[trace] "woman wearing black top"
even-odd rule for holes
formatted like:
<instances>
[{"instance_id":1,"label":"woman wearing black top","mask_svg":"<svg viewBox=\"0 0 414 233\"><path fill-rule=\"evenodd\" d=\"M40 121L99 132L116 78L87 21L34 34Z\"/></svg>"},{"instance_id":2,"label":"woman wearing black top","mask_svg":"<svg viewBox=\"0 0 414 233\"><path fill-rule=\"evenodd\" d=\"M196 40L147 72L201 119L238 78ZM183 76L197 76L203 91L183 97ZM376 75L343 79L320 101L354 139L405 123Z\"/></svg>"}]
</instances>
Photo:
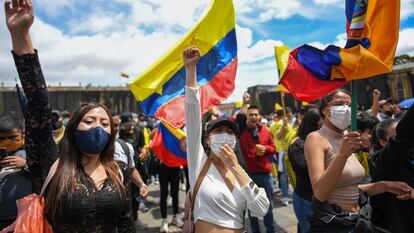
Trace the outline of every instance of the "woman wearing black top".
<instances>
[{"instance_id":1,"label":"woman wearing black top","mask_svg":"<svg viewBox=\"0 0 414 233\"><path fill-rule=\"evenodd\" d=\"M309 231L310 225L309 221L307 220L307 216L311 208L311 204L313 192L309 177L308 170L304 153L304 146L305 140L308 134L319 129L321 126L321 118L317 110L310 110L305 114L303 119L298 129L297 137L293 140L289 147L288 152L289 160L294 171L296 176L296 187L294 188L293 199L293 205L296 217L297 217L301 233L305 233Z\"/></svg>"},{"instance_id":2,"label":"woman wearing black top","mask_svg":"<svg viewBox=\"0 0 414 233\"><path fill-rule=\"evenodd\" d=\"M107 109L103 105L91 104L83 105L74 112L67 125L60 155L52 135L51 112L46 85L36 52L32 45L29 30L34 20L33 6L30 0L13 0L13 5L5 1L6 20L12 39L14 59L24 91L28 100L26 116L26 138L25 147L27 151L27 163L33 177L35 190L38 194L53 162L60 156L56 172L47 189L45 197L45 214L56 233L75 232L135 232L130 204L125 186L128 174L125 167L119 167L114 159L114 144L115 134L113 121Z\"/></svg>"}]
</instances>

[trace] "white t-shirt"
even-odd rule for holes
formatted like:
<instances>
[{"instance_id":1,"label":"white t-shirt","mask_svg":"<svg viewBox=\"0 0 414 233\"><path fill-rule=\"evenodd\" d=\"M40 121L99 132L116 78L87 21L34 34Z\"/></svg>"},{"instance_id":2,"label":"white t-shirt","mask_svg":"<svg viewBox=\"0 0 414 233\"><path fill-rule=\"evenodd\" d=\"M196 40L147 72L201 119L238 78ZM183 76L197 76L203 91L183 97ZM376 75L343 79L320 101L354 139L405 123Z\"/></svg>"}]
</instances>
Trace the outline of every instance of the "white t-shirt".
<instances>
[{"instance_id":1,"label":"white t-shirt","mask_svg":"<svg viewBox=\"0 0 414 233\"><path fill-rule=\"evenodd\" d=\"M244 212L247 208L253 217L261 217L267 214L270 203L263 188L259 188L252 182L241 188L237 180L234 189L230 191L221 175L212 163L196 195L194 207L194 221L202 220L222 227L233 229L239 229L243 228ZM201 117L199 90L186 87L186 120L187 142L187 154L189 178L191 189L192 191L198 176L207 158L201 143L202 126Z\"/></svg>"},{"instance_id":2,"label":"white t-shirt","mask_svg":"<svg viewBox=\"0 0 414 233\"><path fill-rule=\"evenodd\" d=\"M134 149L132 145L129 143L125 142L129 149L129 155L127 155L122 146L118 141L115 141L115 151L114 158L115 160L123 162L128 165L129 168L134 168L135 166L134 160L133 157L134 153ZM128 163L128 156L130 157L129 159L130 163Z\"/></svg>"}]
</instances>

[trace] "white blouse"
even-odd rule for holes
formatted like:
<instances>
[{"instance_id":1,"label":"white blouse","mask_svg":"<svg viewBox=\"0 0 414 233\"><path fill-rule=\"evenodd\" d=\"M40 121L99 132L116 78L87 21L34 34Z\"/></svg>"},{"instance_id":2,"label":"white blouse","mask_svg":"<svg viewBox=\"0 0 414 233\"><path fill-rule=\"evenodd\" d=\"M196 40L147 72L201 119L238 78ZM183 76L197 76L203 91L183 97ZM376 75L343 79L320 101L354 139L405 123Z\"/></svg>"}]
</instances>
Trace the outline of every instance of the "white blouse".
<instances>
[{"instance_id":1,"label":"white blouse","mask_svg":"<svg viewBox=\"0 0 414 233\"><path fill-rule=\"evenodd\" d=\"M270 203L263 188L259 188L252 182L242 187L236 182L233 191L230 191L221 175L212 162L195 198L194 213L194 221L202 220L222 227L234 229L239 229L243 228L244 212L246 209L250 210L251 215L257 217L261 217L267 214ZM202 128L199 90L197 89L186 87L186 120L187 142L187 156L190 186L192 191L198 176L207 158L201 142Z\"/></svg>"}]
</instances>

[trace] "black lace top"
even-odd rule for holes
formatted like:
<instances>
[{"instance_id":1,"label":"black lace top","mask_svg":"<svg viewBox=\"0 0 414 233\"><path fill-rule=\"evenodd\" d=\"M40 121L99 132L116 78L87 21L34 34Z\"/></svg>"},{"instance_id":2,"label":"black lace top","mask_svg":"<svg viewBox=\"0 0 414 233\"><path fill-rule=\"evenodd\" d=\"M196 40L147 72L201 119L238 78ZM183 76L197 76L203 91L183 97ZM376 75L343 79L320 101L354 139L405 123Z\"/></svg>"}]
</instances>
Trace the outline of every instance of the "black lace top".
<instances>
[{"instance_id":1,"label":"black lace top","mask_svg":"<svg viewBox=\"0 0 414 233\"><path fill-rule=\"evenodd\" d=\"M110 233L118 231L119 233L128 232L135 232L129 195L126 195L123 191L119 190L111 180L106 180L100 190L97 190L92 179L76 184L76 190L70 203L67 197L63 197L60 203L60 211L57 212L53 222L51 222L55 233L64 233L68 232L75 233L80 232L91 233L106 232ZM13 53L15 62L24 91L28 101L25 117L26 131L25 145L27 153L27 160L28 166L33 177L34 188L36 193L40 193L41 187L46 177L51 166L59 156L58 148L53 139L51 123L51 108L49 102L47 88L37 54L28 54L20 56ZM121 167L124 177L124 183L128 178L127 167Z\"/></svg>"}]
</instances>

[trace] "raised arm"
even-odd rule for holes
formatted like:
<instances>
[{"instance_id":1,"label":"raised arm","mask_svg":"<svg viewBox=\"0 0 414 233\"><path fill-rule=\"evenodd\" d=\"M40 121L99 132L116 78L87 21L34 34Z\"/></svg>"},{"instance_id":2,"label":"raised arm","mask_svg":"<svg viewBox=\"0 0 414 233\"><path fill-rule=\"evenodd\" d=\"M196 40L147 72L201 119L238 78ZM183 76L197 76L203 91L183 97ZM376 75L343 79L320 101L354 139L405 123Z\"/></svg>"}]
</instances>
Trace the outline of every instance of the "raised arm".
<instances>
[{"instance_id":1,"label":"raised arm","mask_svg":"<svg viewBox=\"0 0 414 233\"><path fill-rule=\"evenodd\" d=\"M33 46L29 32L29 30L34 21L34 14L32 2L28 0L14 0L13 4L9 1L5 1L4 5L5 9L6 21L8 29L9 29L12 41L13 51L18 56L26 54L35 54Z\"/></svg>"},{"instance_id":2,"label":"raised arm","mask_svg":"<svg viewBox=\"0 0 414 233\"><path fill-rule=\"evenodd\" d=\"M30 27L34 20L33 6L30 0L15 0L12 5L9 1L5 1L5 10L7 26L10 32L13 48L13 54L18 74L28 101L25 116L26 133L25 142L25 148L27 152L27 163L33 178L36 192L39 192L45 178L51 166L58 157L58 148L53 139L51 123L51 110L49 102L47 89L38 58L33 46L29 32Z\"/></svg>"},{"instance_id":3,"label":"raised arm","mask_svg":"<svg viewBox=\"0 0 414 233\"><path fill-rule=\"evenodd\" d=\"M315 197L320 201L324 202L334 190L349 156L360 147L360 138L358 133L351 133L345 136L340 149L327 168L325 168L324 161L325 155L327 148L321 143L325 140L320 136L318 132L314 132L309 134L305 142L305 155L308 166L309 175Z\"/></svg>"},{"instance_id":4,"label":"raised arm","mask_svg":"<svg viewBox=\"0 0 414 233\"><path fill-rule=\"evenodd\" d=\"M371 115L375 117L377 117L377 115L379 111L379 102L381 94L380 90L374 89L373 94L373 100L371 108Z\"/></svg>"},{"instance_id":5,"label":"raised arm","mask_svg":"<svg viewBox=\"0 0 414 233\"><path fill-rule=\"evenodd\" d=\"M190 47L183 52L183 58L186 68L186 101L185 103L186 119L187 147L187 155L189 176L190 186L193 187L203 164L202 165L204 151L201 143L202 131L202 124L200 103L200 99L196 77L196 65L201 56L199 50L194 47Z\"/></svg>"}]
</instances>

